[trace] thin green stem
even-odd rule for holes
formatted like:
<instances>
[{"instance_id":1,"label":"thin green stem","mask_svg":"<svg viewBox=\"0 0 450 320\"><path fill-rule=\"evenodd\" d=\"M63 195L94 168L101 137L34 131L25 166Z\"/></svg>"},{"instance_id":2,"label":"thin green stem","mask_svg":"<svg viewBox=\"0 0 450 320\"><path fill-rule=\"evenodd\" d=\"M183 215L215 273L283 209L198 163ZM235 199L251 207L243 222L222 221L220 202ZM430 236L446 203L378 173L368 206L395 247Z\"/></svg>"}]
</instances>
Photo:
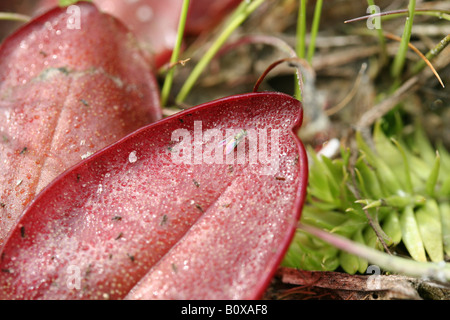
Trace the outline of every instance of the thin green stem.
<instances>
[{"instance_id":1,"label":"thin green stem","mask_svg":"<svg viewBox=\"0 0 450 320\"><path fill-rule=\"evenodd\" d=\"M383 33L383 30L380 23L380 28L376 28L377 33L379 41L380 44L382 49L381 50L380 55L381 65L385 65L384 64L387 60L388 55L387 53L387 49L386 40ZM375 6L375 4L373 0L369 0L367 1L369 6ZM380 18L380 22L381 24L381 20Z\"/></svg>"},{"instance_id":2,"label":"thin green stem","mask_svg":"<svg viewBox=\"0 0 450 320\"><path fill-rule=\"evenodd\" d=\"M246 9L248 5L248 0L243 0L239 5L231 14L228 18L227 25L237 18L236 17L242 14ZM253 0L250 0L251 1Z\"/></svg>"},{"instance_id":3,"label":"thin green stem","mask_svg":"<svg viewBox=\"0 0 450 320\"><path fill-rule=\"evenodd\" d=\"M424 56L430 61L433 59L443 51L447 46L450 42L450 35L448 35L443 39L432 49ZM426 65L425 61L421 60L415 64L412 70L412 74L416 74L418 73L426 67Z\"/></svg>"},{"instance_id":4,"label":"thin green stem","mask_svg":"<svg viewBox=\"0 0 450 320\"><path fill-rule=\"evenodd\" d=\"M69 6L75 4L81 0L59 0L58 3L58 4L60 7L64 7ZM86 0L84 1L92 2L92 0Z\"/></svg>"},{"instance_id":5,"label":"thin green stem","mask_svg":"<svg viewBox=\"0 0 450 320\"><path fill-rule=\"evenodd\" d=\"M413 23L414 17L416 0L410 0L408 8L409 15L406 19L405 26L402 37L399 49L394 59L392 66L391 73L396 83L400 83L400 78L405 62L406 57L406 53L408 49L408 45L410 40Z\"/></svg>"},{"instance_id":6,"label":"thin green stem","mask_svg":"<svg viewBox=\"0 0 450 320\"><path fill-rule=\"evenodd\" d=\"M300 0L297 20L296 38L297 36L296 50L297 56L302 59L306 58L305 57L306 39L306 10L307 0Z\"/></svg>"},{"instance_id":7,"label":"thin green stem","mask_svg":"<svg viewBox=\"0 0 450 320\"><path fill-rule=\"evenodd\" d=\"M414 14L433 16L436 17L440 19L444 19L450 21L450 14L447 10L447 12L436 10L437 11L428 10L426 11L418 11Z\"/></svg>"},{"instance_id":8,"label":"thin green stem","mask_svg":"<svg viewBox=\"0 0 450 320\"><path fill-rule=\"evenodd\" d=\"M297 37L296 49L296 53L299 58L303 59L305 58L306 38L306 10L307 0L300 0L297 21L296 37ZM295 91L294 95L298 100L302 101L302 94L298 80L296 78L295 85ZM302 76L299 73L298 76Z\"/></svg>"},{"instance_id":9,"label":"thin green stem","mask_svg":"<svg viewBox=\"0 0 450 320\"><path fill-rule=\"evenodd\" d=\"M308 45L307 61L311 64L315 51L315 44L318 31L319 27L323 0L317 0L312 24L310 40L309 47Z\"/></svg>"},{"instance_id":10,"label":"thin green stem","mask_svg":"<svg viewBox=\"0 0 450 320\"><path fill-rule=\"evenodd\" d=\"M28 16L20 14L7 12L0 12L0 20L7 20L14 21L27 22L31 20L32 19Z\"/></svg>"},{"instance_id":11,"label":"thin green stem","mask_svg":"<svg viewBox=\"0 0 450 320\"><path fill-rule=\"evenodd\" d=\"M407 9L398 10L376 13L344 21L344 23L349 23L363 20L371 18L379 17L383 20L387 20L395 18L406 15L409 13ZM433 16L437 17L441 19L450 20L450 11L446 10L421 9L415 9L415 15L426 15Z\"/></svg>"},{"instance_id":12,"label":"thin green stem","mask_svg":"<svg viewBox=\"0 0 450 320\"><path fill-rule=\"evenodd\" d=\"M185 26L187 17L190 0L184 0L180 15L176 41L172 54L170 62L173 66L179 59L179 55L184 33ZM174 73L174 69L172 66L169 70L166 76L161 93L161 106L165 106L167 102L169 96L173 81Z\"/></svg>"},{"instance_id":13,"label":"thin green stem","mask_svg":"<svg viewBox=\"0 0 450 320\"><path fill-rule=\"evenodd\" d=\"M419 262L411 259L402 258L394 256L352 241L341 236L327 232L312 226L303 224L299 224L299 229L307 232L323 240L340 249L365 259L385 270L388 271L413 277L417 277L430 278L442 282L450 282L450 267L448 263Z\"/></svg>"},{"instance_id":14,"label":"thin green stem","mask_svg":"<svg viewBox=\"0 0 450 320\"><path fill-rule=\"evenodd\" d=\"M219 36L194 68L189 76L186 80L176 98L176 102L180 103L184 101L201 74L212 59L226 41L235 30L237 28L246 20L248 16L258 8L265 0L254 0L250 2L243 1L233 14L229 24L225 28Z\"/></svg>"}]
</instances>

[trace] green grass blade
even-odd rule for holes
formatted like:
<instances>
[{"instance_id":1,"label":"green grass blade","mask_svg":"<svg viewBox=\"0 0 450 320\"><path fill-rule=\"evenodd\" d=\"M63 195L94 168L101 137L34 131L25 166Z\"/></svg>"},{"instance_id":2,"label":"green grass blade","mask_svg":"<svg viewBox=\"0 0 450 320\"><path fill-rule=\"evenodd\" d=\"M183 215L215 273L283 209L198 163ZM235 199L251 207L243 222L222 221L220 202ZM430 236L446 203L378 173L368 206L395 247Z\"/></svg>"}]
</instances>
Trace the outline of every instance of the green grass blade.
<instances>
[{"instance_id":1,"label":"green grass blade","mask_svg":"<svg viewBox=\"0 0 450 320\"><path fill-rule=\"evenodd\" d=\"M323 0L317 0L315 8L313 20L311 29L310 42L308 48L307 57L307 61L311 64L315 51L315 45L318 31L319 27L322 9Z\"/></svg>"},{"instance_id":2,"label":"green grass blade","mask_svg":"<svg viewBox=\"0 0 450 320\"><path fill-rule=\"evenodd\" d=\"M306 10L307 0L299 0L299 6L297 19L296 40L297 40L296 45L296 53L299 58L303 59L305 58L306 36ZM297 79L295 79L295 95L294 93L295 98L301 101L302 99L302 94L299 83ZM297 76L301 76L300 74Z\"/></svg>"},{"instance_id":3,"label":"green grass blade","mask_svg":"<svg viewBox=\"0 0 450 320\"><path fill-rule=\"evenodd\" d=\"M31 20L31 17L22 14L7 12L0 12L0 20L16 21L23 22L27 22Z\"/></svg>"},{"instance_id":4,"label":"green grass blade","mask_svg":"<svg viewBox=\"0 0 450 320\"><path fill-rule=\"evenodd\" d=\"M413 23L415 11L415 7L416 1L414 0L410 0L408 8L408 16L406 19L405 25L400 45L399 49L394 59L391 69L391 73L395 80L399 82L405 62L406 58L406 53L408 49L408 45L410 40Z\"/></svg>"},{"instance_id":5,"label":"green grass blade","mask_svg":"<svg viewBox=\"0 0 450 320\"><path fill-rule=\"evenodd\" d=\"M230 36L248 17L252 13L266 0L254 0L252 1L243 1L241 6L238 7L232 17L229 24L225 28L219 36L214 42L194 68L189 76L186 80L176 97L176 102L180 103L184 101L198 79L203 71Z\"/></svg>"},{"instance_id":6,"label":"green grass blade","mask_svg":"<svg viewBox=\"0 0 450 320\"><path fill-rule=\"evenodd\" d=\"M180 50L183 38L190 0L183 0L183 4L181 9L179 22L176 41L172 54L170 62L171 64L175 64L179 59ZM168 100L173 81L174 73L174 68L170 68L166 76L161 92L161 106L165 106Z\"/></svg>"},{"instance_id":7,"label":"green grass blade","mask_svg":"<svg viewBox=\"0 0 450 320\"><path fill-rule=\"evenodd\" d=\"M340 249L368 260L369 262L378 266L384 270L413 277L427 277L427 278L444 282L446 281L450 281L450 265L448 264L434 263L415 261L411 259L407 259L388 254L375 249L373 249L337 235L331 234L322 230L306 225L299 225L300 229L321 239L331 244Z\"/></svg>"},{"instance_id":8,"label":"green grass blade","mask_svg":"<svg viewBox=\"0 0 450 320\"><path fill-rule=\"evenodd\" d=\"M388 55L387 53L387 49L386 40L383 33L383 29L380 25L380 28L376 28L377 34L381 48L380 57L381 63L379 64L383 65L387 60ZM375 4L373 0L369 0L367 1L369 6L375 6ZM380 19L380 23L381 25L381 17Z\"/></svg>"}]
</instances>

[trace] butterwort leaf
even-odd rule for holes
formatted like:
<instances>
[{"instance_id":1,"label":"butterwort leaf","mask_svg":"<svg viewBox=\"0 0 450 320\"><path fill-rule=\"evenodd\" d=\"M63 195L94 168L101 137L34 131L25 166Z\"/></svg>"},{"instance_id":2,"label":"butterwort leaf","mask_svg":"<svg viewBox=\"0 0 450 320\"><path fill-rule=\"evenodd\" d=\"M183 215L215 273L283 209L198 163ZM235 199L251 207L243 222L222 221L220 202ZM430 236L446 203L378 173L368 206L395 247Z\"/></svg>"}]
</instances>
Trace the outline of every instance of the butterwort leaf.
<instances>
[{"instance_id":1,"label":"butterwort leaf","mask_svg":"<svg viewBox=\"0 0 450 320\"><path fill-rule=\"evenodd\" d=\"M0 253L0 297L4 299L254 299L261 297L286 251L295 231L305 196L308 170L305 150L295 133L301 124L302 112L300 101L281 93L249 93L216 100L187 110L144 127L89 157L65 172L44 189L27 208ZM231 153L226 153L223 140L240 134L243 129L246 133Z\"/></svg>"},{"instance_id":2,"label":"butterwort leaf","mask_svg":"<svg viewBox=\"0 0 450 320\"><path fill-rule=\"evenodd\" d=\"M120 0L91 0L101 10L116 17L129 27L149 54L149 61L157 68L170 61L171 53L175 44L183 0L142 0L138 1ZM241 2L241 0L225 0L217 1L191 0L185 28L187 34L195 36L202 32L207 32L223 20L223 17ZM59 0L41 0L38 5L37 12L42 12L58 5Z\"/></svg>"},{"instance_id":3,"label":"butterwort leaf","mask_svg":"<svg viewBox=\"0 0 450 320\"><path fill-rule=\"evenodd\" d=\"M129 31L115 18L99 12L95 6L88 3L79 3L77 12L69 12L64 9L57 8L37 18L17 31L3 42L0 48L0 200L0 244L25 207L41 189L63 171L89 155L143 126L161 118L158 89L156 79Z\"/></svg>"}]
</instances>

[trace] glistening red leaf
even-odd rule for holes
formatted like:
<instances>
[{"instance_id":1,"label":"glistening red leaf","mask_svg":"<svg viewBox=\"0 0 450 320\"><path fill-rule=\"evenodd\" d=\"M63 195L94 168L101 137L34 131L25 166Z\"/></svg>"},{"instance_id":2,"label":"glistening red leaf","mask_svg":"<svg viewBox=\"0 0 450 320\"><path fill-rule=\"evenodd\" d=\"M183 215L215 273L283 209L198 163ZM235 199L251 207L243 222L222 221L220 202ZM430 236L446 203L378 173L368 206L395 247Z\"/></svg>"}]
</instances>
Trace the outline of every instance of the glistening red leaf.
<instances>
[{"instance_id":1,"label":"glistening red leaf","mask_svg":"<svg viewBox=\"0 0 450 320\"><path fill-rule=\"evenodd\" d=\"M139 1L117 0L112 1L108 0L93 0L100 10L113 16L121 20L135 35L139 40L141 45L145 50L148 55L148 60L156 69L170 60L170 56L176 39L179 18L183 0L143 0ZM37 12L43 12L58 5L58 0L41 0L38 5Z\"/></svg>"},{"instance_id":2,"label":"glistening red leaf","mask_svg":"<svg viewBox=\"0 0 450 320\"><path fill-rule=\"evenodd\" d=\"M158 89L156 80L129 31L115 18L101 13L91 4L79 3L79 12L68 12L64 9L55 9L29 23L5 40L0 48L0 244L25 207L42 188L63 171L88 155L114 142L137 129L161 118Z\"/></svg>"},{"instance_id":3,"label":"glistening red leaf","mask_svg":"<svg viewBox=\"0 0 450 320\"><path fill-rule=\"evenodd\" d=\"M279 264L291 240L299 218L307 185L307 160L304 148L294 132L301 125L302 111L300 101L281 93L253 93L224 98L198 106L145 127L93 155L64 173L43 191L27 209L0 253L0 297L4 299L154 299L255 299L261 296ZM240 143L227 154L220 148L222 138ZM247 135L238 135L226 131L232 129Z\"/></svg>"},{"instance_id":4,"label":"glistening red leaf","mask_svg":"<svg viewBox=\"0 0 450 320\"><path fill-rule=\"evenodd\" d=\"M147 51L151 53L151 62L157 68L168 62L175 43L183 0L138 0L134 1L124 0L92 0L101 10L118 18L132 31L141 42L141 44ZM190 7L186 23L186 33L192 35L197 35L202 32L207 32L220 22L223 18L230 10L238 5L243 0L217 0L213 1L209 0L190 0ZM38 8L38 12L42 12L58 5L58 0L40 0Z\"/></svg>"}]
</instances>

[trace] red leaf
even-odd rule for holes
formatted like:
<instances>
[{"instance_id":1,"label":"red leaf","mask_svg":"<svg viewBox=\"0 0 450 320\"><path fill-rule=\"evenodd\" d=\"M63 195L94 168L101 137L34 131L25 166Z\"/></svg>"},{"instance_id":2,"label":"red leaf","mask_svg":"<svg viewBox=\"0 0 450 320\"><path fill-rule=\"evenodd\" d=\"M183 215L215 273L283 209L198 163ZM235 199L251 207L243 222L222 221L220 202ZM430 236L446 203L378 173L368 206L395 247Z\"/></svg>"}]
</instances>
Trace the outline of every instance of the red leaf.
<instances>
[{"instance_id":1,"label":"red leaf","mask_svg":"<svg viewBox=\"0 0 450 320\"><path fill-rule=\"evenodd\" d=\"M198 106L140 129L68 170L40 193L27 209L0 253L0 297L4 299L104 299L154 299L253 299L261 297L291 241L303 204L307 181L307 158L303 147L294 132L301 124L301 106L299 101L280 93L254 93L229 97ZM228 129L246 130L247 136L239 135L241 141L232 152L231 163L226 163L223 151L212 152L223 138L236 138ZM239 164L238 157L243 150L247 160ZM209 162L214 155L218 155L216 163ZM264 157L266 146L270 152Z\"/></svg>"},{"instance_id":2,"label":"red leaf","mask_svg":"<svg viewBox=\"0 0 450 320\"><path fill-rule=\"evenodd\" d=\"M29 23L3 42L0 48L0 177L0 244L23 210L36 193L67 168L80 161L84 157L112 143L139 128L161 118L158 88L155 78L126 28L112 17L102 14L91 4L80 3L79 29L72 13L67 13L65 9L55 9Z\"/></svg>"},{"instance_id":3,"label":"red leaf","mask_svg":"<svg viewBox=\"0 0 450 320\"><path fill-rule=\"evenodd\" d=\"M138 1L120 0L92 0L101 10L118 18L134 33L148 51L152 53L151 62L158 68L169 61L172 50L176 40L177 32L183 0L142 0ZM238 5L241 0L225 0L215 1L191 0L188 16L185 29L187 34L196 35L203 31L210 29L219 23L225 14ZM58 0L40 0L38 12L41 12L58 5Z\"/></svg>"},{"instance_id":4,"label":"red leaf","mask_svg":"<svg viewBox=\"0 0 450 320\"><path fill-rule=\"evenodd\" d=\"M243 0L224 0L220 1L202 0L191 0L188 17L186 23L186 30L185 28L187 34L196 35L207 31L211 29L220 23L225 15L229 13L233 9L239 5Z\"/></svg>"},{"instance_id":5,"label":"red leaf","mask_svg":"<svg viewBox=\"0 0 450 320\"><path fill-rule=\"evenodd\" d=\"M177 34L178 22L182 4L182 0L152 0L138 1L116 0L112 1L108 0L94 0L95 5L101 10L121 20L135 35L139 39L140 43L149 55L147 60L156 68L158 68L170 60L170 56L176 39ZM37 12L43 12L58 5L58 0L40 0Z\"/></svg>"}]
</instances>

